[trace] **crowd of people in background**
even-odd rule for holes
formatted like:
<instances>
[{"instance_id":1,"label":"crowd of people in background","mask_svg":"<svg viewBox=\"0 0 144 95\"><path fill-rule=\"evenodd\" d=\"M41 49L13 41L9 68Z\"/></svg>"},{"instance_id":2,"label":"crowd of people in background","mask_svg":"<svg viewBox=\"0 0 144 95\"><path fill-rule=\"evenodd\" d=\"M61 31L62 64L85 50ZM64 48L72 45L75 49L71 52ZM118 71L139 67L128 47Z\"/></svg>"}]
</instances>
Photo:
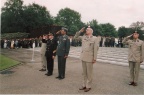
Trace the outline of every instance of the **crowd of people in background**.
<instances>
[{"instance_id":1,"label":"crowd of people in background","mask_svg":"<svg viewBox=\"0 0 144 95\"><path fill-rule=\"evenodd\" d=\"M109 37L111 36L107 37L104 37L98 36L99 42L99 46L102 47L123 47L123 46L122 42L123 38L120 38L118 39L114 37Z\"/></svg>"},{"instance_id":2,"label":"crowd of people in background","mask_svg":"<svg viewBox=\"0 0 144 95\"><path fill-rule=\"evenodd\" d=\"M1 39L1 48L7 49L11 49L26 48L31 48L33 47L33 43L35 43L35 47L41 47L42 42L42 38L41 36L38 38L31 38L15 39ZM122 43L123 38L118 38L120 39L113 37L107 37L97 36L99 41L99 46L102 47L124 47ZM78 47L76 46L81 46L82 44L81 40L77 40L73 39L73 36L70 36L70 40L71 46L73 46Z\"/></svg>"},{"instance_id":3,"label":"crowd of people in background","mask_svg":"<svg viewBox=\"0 0 144 95\"><path fill-rule=\"evenodd\" d=\"M98 36L97 37L99 41L99 47L124 47L122 42L123 38L122 38L108 37ZM74 37L71 37L71 45L77 47L77 46L81 46L82 44L81 40L76 40L72 38Z\"/></svg>"},{"instance_id":4,"label":"crowd of people in background","mask_svg":"<svg viewBox=\"0 0 144 95\"><path fill-rule=\"evenodd\" d=\"M8 49L12 49L25 48L33 48L33 43L35 43L35 47L41 47L42 42L42 38L40 37L38 38L30 38L16 39L1 39L1 48Z\"/></svg>"}]
</instances>

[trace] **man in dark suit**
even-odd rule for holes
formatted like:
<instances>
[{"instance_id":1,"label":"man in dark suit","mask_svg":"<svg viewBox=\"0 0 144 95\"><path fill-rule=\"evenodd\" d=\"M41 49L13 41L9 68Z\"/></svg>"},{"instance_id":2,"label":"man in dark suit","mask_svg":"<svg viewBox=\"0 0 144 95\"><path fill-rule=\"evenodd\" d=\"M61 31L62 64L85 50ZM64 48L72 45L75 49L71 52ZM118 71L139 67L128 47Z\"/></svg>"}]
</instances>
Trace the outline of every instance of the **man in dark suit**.
<instances>
[{"instance_id":1,"label":"man in dark suit","mask_svg":"<svg viewBox=\"0 0 144 95\"><path fill-rule=\"evenodd\" d=\"M66 34L68 30L66 28L62 28L61 31L57 32L57 34L61 34L61 36L59 36L58 40L58 44L56 53L58 57L58 70L59 74L57 78L56 76L57 79L61 79L60 80L65 78L65 72L66 64L66 60L68 56L70 48L70 40L68 36Z\"/></svg>"},{"instance_id":2,"label":"man in dark suit","mask_svg":"<svg viewBox=\"0 0 144 95\"><path fill-rule=\"evenodd\" d=\"M51 33L49 33L48 36L48 40L44 39L47 37L43 36L42 42L46 43L46 53L45 54L47 62L47 68L48 72L44 75L51 76L53 73L54 63L54 59L56 55L57 42L54 38L53 34Z\"/></svg>"},{"instance_id":3,"label":"man in dark suit","mask_svg":"<svg viewBox=\"0 0 144 95\"><path fill-rule=\"evenodd\" d=\"M4 41L5 40L1 39L1 48L4 48Z\"/></svg>"}]
</instances>

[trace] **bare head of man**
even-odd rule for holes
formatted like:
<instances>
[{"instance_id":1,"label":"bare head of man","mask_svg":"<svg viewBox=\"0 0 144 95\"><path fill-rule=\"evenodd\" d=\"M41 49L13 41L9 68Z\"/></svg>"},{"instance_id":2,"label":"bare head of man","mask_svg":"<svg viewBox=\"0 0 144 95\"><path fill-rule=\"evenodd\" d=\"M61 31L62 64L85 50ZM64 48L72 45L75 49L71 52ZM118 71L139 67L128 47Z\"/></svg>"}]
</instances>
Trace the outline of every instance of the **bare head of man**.
<instances>
[{"instance_id":1,"label":"bare head of man","mask_svg":"<svg viewBox=\"0 0 144 95\"><path fill-rule=\"evenodd\" d=\"M93 29L91 28L87 28L86 31L86 35L93 35Z\"/></svg>"}]
</instances>

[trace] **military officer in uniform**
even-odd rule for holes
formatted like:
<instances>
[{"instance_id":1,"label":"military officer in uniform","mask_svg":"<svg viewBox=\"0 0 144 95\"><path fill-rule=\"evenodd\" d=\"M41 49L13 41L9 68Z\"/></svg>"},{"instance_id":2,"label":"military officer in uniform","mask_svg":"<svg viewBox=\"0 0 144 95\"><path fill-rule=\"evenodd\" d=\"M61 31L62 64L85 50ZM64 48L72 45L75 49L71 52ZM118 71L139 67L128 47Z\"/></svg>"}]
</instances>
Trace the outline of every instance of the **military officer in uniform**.
<instances>
[{"instance_id":1,"label":"military officer in uniform","mask_svg":"<svg viewBox=\"0 0 144 95\"><path fill-rule=\"evenodd\" d=\"M41 59L42 65L42 69L38 70L41 71L46 71L46 69L47 65L45 64L47 64L45 55L46 49L46 43L42 43L41 50ZM35 42L33 41L32 39L31 43ZM46 40L46 35L45 38ZM32 43L31 46L32 48Z\"/></svg>"},{"instance_id":2,"label":"military officer in uniform","mask_svg":"<svg viewBox=\"0 0 144 95\"><path fill-rule=\"evenodd\" d=\"M97 54L99 46L99 41L96 36L95 38L93 35L93 31L89 26L86 30L86 32L84 36L80 36L81 33L84 32L85 28L83 28L78 32L75 34L74 39L78 39L81 38L82 42L82 49L81 53L80 58L82 62L83 72L83 80L84 78L83 84L81 88L78 89L81 90L85 90L83 91L87 92L91 90L93 71L93 64L96 63Z\"/></svg>"},{"instance_id":3,"label":"military officer in uniform","mask_svg":"<svg viewBox=\"0 0 144 95\"><path fill-rule=\"evenodd\" d=\"M53 73L54 63L54 59L56 55L57 42L54 38L53 34L51 33L49 33L48 36L48 40L45 39L45 36L43 36L42 42L45 43L46 43L46 50L45 55L47 62L47 70L48 72L44 75L51 76Z\"/></svg>"},{"instance_id":4,"label":"military officer in uniform","mask_svg":"<svg viewBox=\"0 0 144 95\"><path fill-rule=\"evenodd\" d=\"M59 73L58 77L55 78L59 79L60 79L60 80L65 78L65 72L66 64L66 60L68 56L70 48L70 40L68 36L66 34L68 31L68 29L64 28L62 28L61 31L60 31L55 34L61 34L61 36L59 36L58 40L58 44L57 48L56 53L58 57L58 73Z\"/></svg>"},{"instance_id":5,"label":"military officer in uniform","mask_svg":"<svg viewBox=\"0 0 144 95\"><path fill-rule=\"evenodd\" d=\"M140 64L143 62L144 58L144 42L142 40L138 39L139 35L139 34L136 30L132 35L128 36L125 38L124 37L123 43L129 45L129 52L128 57L130 72L131 81L130 81L129 85L137 86L138 78L139 74ZM133 39L130 39L131 38Z\"/></svg>"}]
</instances>

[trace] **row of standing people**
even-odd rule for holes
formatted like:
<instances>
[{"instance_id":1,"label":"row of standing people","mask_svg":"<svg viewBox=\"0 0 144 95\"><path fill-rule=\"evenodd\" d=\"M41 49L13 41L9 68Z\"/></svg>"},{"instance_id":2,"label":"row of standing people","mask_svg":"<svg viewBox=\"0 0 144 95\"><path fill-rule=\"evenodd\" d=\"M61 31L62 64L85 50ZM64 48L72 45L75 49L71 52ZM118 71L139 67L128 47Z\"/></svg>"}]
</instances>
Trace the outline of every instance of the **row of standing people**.
<instances>
[{"instance_id":1,"label":"row of standing people","mask_svg":"<svg viewBox=\"0 0 144 95\"><path fill-rule=\"evenodd\" d=\"M33 47L33 43L35 43L35 47L41 47L42 41L42 39L40 38L31 38L27 39L29 38L26 38L22 39L1 39L1 48L7 49L11 49L24 48L32 48Z\"/></svg>"},{"instance_id":2,"label":"row of standing people","mask_svg":"<svg viewBox=\"0 0 144 95\"><path fill-rule=\"evenodd\" d=\"M47 63L48 64L42 67L47 67L48 72L46 74L47 76L51 76L53 73L54 59L57 54L58 60L58 77L56 77L56 78L61 80L65 78L66 58L67 60L70 48L70 40L68 36L66 35L67 31L68 30L64 28L57 34L61 33L62 35L55 38L54 39L53 34L50 34L48 40L44 35L42 40L46 47L43 55L44 56L42 57L46 59ZM82 62L83 74L83 80L82 87L79 88L79 90L83 90L86 92L90 91L92 86L93 70L93 64L96 63L98 49L99 47L99 41L98 37L95 37L92 35L93 31L91 28L87 28L86 30L86 34L82 36L79 35L83 32L85 28L82 28L80 31L75 34L74 39L81 39L82 41L82 49L81 53L80 58ZM130 74L131 80L129 84L130 85L137 86L138 79L140 67L140 65L144 60L144 43L142 40L138 39L139 35L139 33L138 32L134 32L133 34L123 39L122 43L130 45L129 46L129 53L128 58L130 70ZM47 68L43 68L39 71L45 71L46 69ZM134 39L129 39L132 37ZM44 61L43 59L41 60Z\"/></svg>"},{"instance_id":3,"label":"row of standing people","mask_svg":"<svg viewBox=\"0 0 144 95\"><path fill-rule=\"evenodd\" d=\"M82 49L81 53L80 58L82 62L83 74L83 81L82 85L79 89L79 90L83 90L86 92L90 91L91 90L93 74L93 64L96 63L98 49L100 40L92 35L93 31L91 28L87 28L86 30L86 34L82 36L79 35L83 32L85 28L82 28L78 33L77 31L74 37L75 40L81 39L82 41ZM46 75L51 76L52 74L53 73L49 71L53 71L53 65L52 65L54 61L53 61L56 55L58 56L58 74L60 74L56 78L60 79L60 80L65 78L65 73L66 59L68 56L69 51L70 47L70 42L68 36L63 35L59 37L58 41L58 45L56 46L54 46L54 42L57 43L57 41L51 40L51 38L49 38L49 40L46 41L44 37L43 42L48 44L46 44L46 48L47 46L45 54L47 62L47 67L48 71L46 74ZM131 80L129 84L130 85L137 86L138 79L139 73L140 65L144 60L144 42L139 39L138 40L139 34L138 32L134 32L133 34L123 39L122 43L130 45L129 46L129 52L128 59L129 63ZM48 53L47 54L48 50L51 55L47 55ZM45 71L45 69L41 69L40 71ZM50 48L50 47L52 48L53 46L52 52ZM130 37L133 37L133 39L130 39ZM52 61L49 60L51 59ZM61 33L63 33L62 31ZM49 67L50 66L52 67Z\"/></svg>"},{"instance_id":4,"label":"row of standing people","mask_svg":"<svg viewBox=\"0 0 144 95\"><path fill-rule=\"evenodd\" d=\"M56 78L60 80L64 79L65 77L65 76L66 60L68 56L70 48L70 38L66 35L67 31L67 29L66 28L62 28L62 30L58 32L57 32L55 36L51 33L45 36L43 35L41 53L42 67L43 68L39 70L42 71L46 71L47 68L47 73L45 75L49 76L53 75L54 61L56 55L57 55L58 61L58 76ZM59 35L60 34L62 35Z\"/></svg>"},{"instance_id":5,"label":"row of standing people","mask_svg":"<svg viewBox=\"0 0 144 95\"><path fill-rule=\"evenodd\" d=\"M115 47L115 37L104 37L98 36L99 44L100 47Z\"/></svg>"},{"instance_id":6,"label":"row of standing people","mask_svg":"<svg viewBox=\"0 0 144 95\"><path fill-rule=\"evenodd\" d=\"M114 37L105 37L97 36L97 37L99 41L99 46L102 47L123 47L124 46L122 42L123 39L121 38L118 39ZM72 37L71 45L77 47L77 46L81 46L82 45L82 41L80 39L76 40L73 38Z\"/></svg>"},{"instance_id":7,"label":"row of standing people","mask_svg":"<svg viewBox=\"0 0 144 95\"><path fill-rule=\"evenodd\" d=\"M99 44L100 47L123 47L124 46L122 42L123 38L107 37L98 36Z\"/></svg>"},{"instance_id":8,"label":"row of standing people","mask_svg":"<svg viewBox=\"0 0 144 95\"><path fill-rule=\"evenodd\" d=\"M62 35L58 37L54 38L53 34L49 34L47 41L45 36L43 36L43 42L42 47L44 47L46 48L42 48L41 52L42 60L42 69L39 70L42 71L46 71L46 66L47 68L47 73L44 75L51 76L53 73L54 63L54 59L57 54L58 62L58 76L55 78L62 80L60 79L64 79L65 77L66 60L68 56L70 48L70 40L68 36L66 34L67 29L62 29L60 32ZM80 39L81 39L82 43L82 48L81 57L83 70L83 74L84 82L83 81L82 86L84 87L80 87L79 91L84 89L82 88L85 87L84 91L87 92L90 90L91 90L92 79L92 75L93 65L96 61L97 56L98 48L99 47L97 38L92 35L92 30L91 28L87 28L87 35L81 36L80 35L81 32L76 33L76 35L74 37L75 40ZM48 63L44 65L44 60Z\"/></svg>"}]
</instances>

